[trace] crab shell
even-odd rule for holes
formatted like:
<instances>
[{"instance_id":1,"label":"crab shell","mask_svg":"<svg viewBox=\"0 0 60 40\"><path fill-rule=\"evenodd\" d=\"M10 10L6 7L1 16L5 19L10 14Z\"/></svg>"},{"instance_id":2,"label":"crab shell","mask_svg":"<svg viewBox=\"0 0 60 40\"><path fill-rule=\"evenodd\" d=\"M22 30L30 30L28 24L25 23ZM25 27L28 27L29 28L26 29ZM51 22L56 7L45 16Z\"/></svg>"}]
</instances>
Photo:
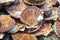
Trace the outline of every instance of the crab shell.
<instances>
[{"instance_id":1,"label":"crab shell","mask_svg":"<svg viewBox=\"0 0 60 40\"><path fill-rule=\"evenodd\" d=\"M11 7L6 7L7 12L13 17L18 18L20 18L20 16L23 10L27 7L24 3L21 2L15 5L9 6Z\"/></svg>"},{"instance_id":2,"label":"crab shell","mask_svg":"<svg viewBox=\"0 0 60 40\"><path fill-rule=\"evenodd\" d=\"M29 28L34 28L34 26L38 24L38 21L37 20L40 14L40 12L39 8L32 6L28 6L28 7L24 9L21 15L20 20L24 23L30 26Z\"/></svg>"},{"instance_id":3,"label":"crab shell","mask_svg":"<svg viewBox=\"0 0 60 40\"><path fill-rule=\"evenodd\" d=\"M1 15L0 18L0 24L1 22L0 29L0 33L8 31L15 25L15 20L10 17L9 15Z\"/></svg>"},{"instance_id":4,"label":"crab shell","mask_svg":"<svg viewBox=\"0 0 60 40\"><path fill-rule=\"evenodd\" d=\"M12 34L12 38L15 40L37 40L37 38L32 34L21 33L17 33L13 35Z\"/></svg>"}]
</instances>

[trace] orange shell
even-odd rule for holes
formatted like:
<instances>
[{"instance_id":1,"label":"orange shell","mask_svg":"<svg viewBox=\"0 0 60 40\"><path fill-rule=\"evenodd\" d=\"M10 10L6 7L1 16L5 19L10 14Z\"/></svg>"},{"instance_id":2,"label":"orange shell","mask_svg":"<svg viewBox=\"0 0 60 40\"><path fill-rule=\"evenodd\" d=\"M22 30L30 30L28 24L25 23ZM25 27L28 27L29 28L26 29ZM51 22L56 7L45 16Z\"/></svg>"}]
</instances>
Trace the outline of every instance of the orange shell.
<instances>
[{"instance_id":1,"label":"orange shell","mask_svg":"<svg viewBox=\"0 0 60 40\"><path fill-rule=\"evenodd\" d=\"M42 35L48 36L47 35L53 30L51 26L53 24L50 23L46 23L42 25L38 31L37 29L37 32L33 33L37 36Z\"/></svg>"},{"instance_id":2,"label":"orange shell","mask_svg":"<svg viewBox=\"0 0 60 40\"><path fill-rule=\"evenodd\" d=\"M3 32L9 31L14 25L15 23L14 19L13 19L8 15L1 15L0 18L0 24L1 22L0 29L0 33Z\"/></svg>"},{"instance_id":3,"label":"orange shell","mask_svg":"<svg viewBox=\"0 0 60 40\"><path fill-rule=\"evenodd\" d=\"M30 34L22 33L18 33L11 36L14 38L12 39L17 40L37 40L37 39L34 35Z\"/></svg>"}]
</instances>

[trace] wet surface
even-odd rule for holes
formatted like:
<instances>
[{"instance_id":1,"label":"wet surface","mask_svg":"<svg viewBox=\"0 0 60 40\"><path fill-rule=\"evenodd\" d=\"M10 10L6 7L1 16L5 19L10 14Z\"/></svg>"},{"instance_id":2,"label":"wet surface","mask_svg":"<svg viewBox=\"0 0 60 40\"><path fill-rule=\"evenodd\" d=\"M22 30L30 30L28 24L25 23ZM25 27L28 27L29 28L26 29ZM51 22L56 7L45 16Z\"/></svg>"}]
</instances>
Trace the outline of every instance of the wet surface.
<instances>
[{"instance_id":1,"label":"wet surface","mask_svg":"<svg viewBox=\"0 0 60 40\"><path fill-rule=\"evenodd\" d=\"M60 39L58 39L58 38L55 33L50 33L49 37L44 37L40 36L42 37L38 37L37 36L38 40L51 40L50 38L54 39L53 40L60 40ZM13 40L11 36L11 34L6 33L3 39L0 40ZM57 31L60 37L60 21L57 21L56 25L57 29ZM4 14L8 14L6 10L5 10L3 6L1 11L1 8L0 11L2 14L6 13ZM58 4L52 6L54 7L58 7L60 4L56 5ZM44 38L45 39L43 39L43 38Z\"/></svg>"}]
</instances>

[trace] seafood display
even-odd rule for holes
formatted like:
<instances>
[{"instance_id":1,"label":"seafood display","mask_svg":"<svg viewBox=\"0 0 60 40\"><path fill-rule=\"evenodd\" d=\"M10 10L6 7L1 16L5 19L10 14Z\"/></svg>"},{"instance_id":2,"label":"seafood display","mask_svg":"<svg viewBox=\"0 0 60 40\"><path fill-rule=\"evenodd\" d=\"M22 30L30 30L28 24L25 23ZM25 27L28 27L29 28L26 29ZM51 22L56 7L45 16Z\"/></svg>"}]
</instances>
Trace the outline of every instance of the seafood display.
<instances>
[{"instance_id":1,"label":"seafood display","mask_svg":"<svg viewBox=\"0 0 60 40\"><path fill-rule=\"evenodd\" d=\"M59 33L60 29L59 31L60 27L60 26L58 26L60 23L59 24L60 20L60 15L59 17L60 13L60 4L57 8L57 6L53 6L58 4L55 3L59 2L59 5L60 3L59 0L0 0L0 39L5 40L40 40L44 39L44 37L47 37L48 39L52 39L48 37L50 36L48 35L51 35L51 33L55 33L58 38L60 38L60 31ZM40 39L41 37L42 39Z\"/></svg>"}]
</instances>

